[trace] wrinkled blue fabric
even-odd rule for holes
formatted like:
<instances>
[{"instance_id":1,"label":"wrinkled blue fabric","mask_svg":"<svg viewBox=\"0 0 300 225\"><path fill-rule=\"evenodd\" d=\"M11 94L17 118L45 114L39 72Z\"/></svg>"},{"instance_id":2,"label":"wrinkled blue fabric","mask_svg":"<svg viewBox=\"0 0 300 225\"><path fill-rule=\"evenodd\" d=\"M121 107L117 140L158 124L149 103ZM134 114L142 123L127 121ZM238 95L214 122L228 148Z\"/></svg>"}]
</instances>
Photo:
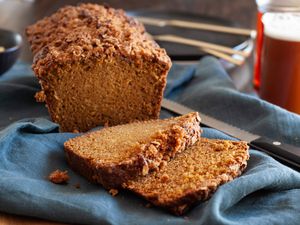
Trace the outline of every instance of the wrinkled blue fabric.
<instances>
[{"instance_id":1,"label":"wrinkled blue fabric","mask_svg":"<svg viewBox=\"0 0 300 225\"><path fill-rule=\"evenodd\" d=\"M265 154L254 150L250 150L250 158L247 168L242 176L220 187L210 200L200 203L183 217L174 216L156 207L146 208L144 200L124 190L114 198L100 186L92 184L69 169L64 157L63 146L64 141L79 134L65 133L58 133L58 125L50 121L43 105L35 102L33 95L40 88L29 70L29 66L19 63L10 71L0 78L0 160L0 211L71 223L96 224L242 224L300 224L300 174L276 161ZM197 65L191 66L174 65L169 75L165 96L200 111L252 132L295 145L300 146L300 117L254 97L239 93L234 87L232 82L217 60L211 57L205 57ZM47 180L47 175L55 169L68 170L71 178L68 185L55 185ZM204 137L231 139L219 131L208 128L204 128ZM162 119L173 115L164 109L161 114ZM80 188L74 188L79 182Z\"/></svg>"}]
</instances>

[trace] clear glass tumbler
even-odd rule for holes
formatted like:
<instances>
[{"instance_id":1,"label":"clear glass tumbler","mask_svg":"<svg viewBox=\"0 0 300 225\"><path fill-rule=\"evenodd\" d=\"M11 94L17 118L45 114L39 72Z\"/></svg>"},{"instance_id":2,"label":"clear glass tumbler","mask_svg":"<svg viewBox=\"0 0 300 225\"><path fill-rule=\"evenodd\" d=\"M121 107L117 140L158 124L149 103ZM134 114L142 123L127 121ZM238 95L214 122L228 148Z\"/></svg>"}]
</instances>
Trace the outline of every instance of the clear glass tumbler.
<instances>
[{"instance_id":1,"label":"clear glass tumbler","mask_svg":"<svg viewBox=\"0 0 300 225\"><path fill-rule=\"evenodd\" d=\"M253 83L261 98L287 109L300 114L300 0L257 0L258 8L257 33L256 54Z\"/></svg>"}]
</instances>

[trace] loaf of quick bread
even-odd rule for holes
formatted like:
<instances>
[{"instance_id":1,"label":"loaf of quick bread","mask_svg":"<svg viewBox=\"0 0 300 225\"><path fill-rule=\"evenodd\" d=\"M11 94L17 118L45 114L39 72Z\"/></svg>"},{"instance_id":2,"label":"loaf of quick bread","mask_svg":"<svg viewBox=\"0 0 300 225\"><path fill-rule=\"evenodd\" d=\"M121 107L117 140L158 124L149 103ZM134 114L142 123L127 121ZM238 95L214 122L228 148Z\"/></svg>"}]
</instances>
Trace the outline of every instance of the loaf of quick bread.
<instances>
[{"instance_id":1,"label":"loaf of quick bread","mask_svg":"<svg viewBox=\"0 0 300 225\"><path fill-rule=\"evenodd\" d=\"M166 84L166 77L171 65L171 62L164 49L160 48L146 32L142 24L125 14L123 10L118 10L105 6L93 4L82 4L78 6L65 6L52 15L41 20L27 28L26 32L34 57L33 69L40 83L42 90L36 95L37 101L45 102L53 121L59 123L61 131L86 131L94 127L108 123L112 125L122 124L138 120L158 119L164 89Z\"/></svg>"}]
</instances>

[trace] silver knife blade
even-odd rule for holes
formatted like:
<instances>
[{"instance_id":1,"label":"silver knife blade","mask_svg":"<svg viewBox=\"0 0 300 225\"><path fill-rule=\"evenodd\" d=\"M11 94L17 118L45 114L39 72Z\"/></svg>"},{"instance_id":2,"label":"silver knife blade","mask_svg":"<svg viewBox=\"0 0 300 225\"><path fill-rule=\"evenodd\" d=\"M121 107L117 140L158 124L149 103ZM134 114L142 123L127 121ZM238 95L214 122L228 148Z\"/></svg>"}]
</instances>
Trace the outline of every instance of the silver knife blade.
<instances>
[{"instance_id":1,"label":"silver knife blade","mask_svg":"<svg viewBox=\"0 0 300 225\"><path fill-rule=\"evenodd\" d=\"M221 121L205 114L200 112L198 112L201 119L201 123L207 126L218 130L231 136L235 138L246 141L249 143L254 140L260 137L260 136L251 133L229 124ZM178 114L181 115L196 111L188 107L187 107L175 102L164 98L162 101L162 107L168 110Z\"/></svg>"}]
</instances>

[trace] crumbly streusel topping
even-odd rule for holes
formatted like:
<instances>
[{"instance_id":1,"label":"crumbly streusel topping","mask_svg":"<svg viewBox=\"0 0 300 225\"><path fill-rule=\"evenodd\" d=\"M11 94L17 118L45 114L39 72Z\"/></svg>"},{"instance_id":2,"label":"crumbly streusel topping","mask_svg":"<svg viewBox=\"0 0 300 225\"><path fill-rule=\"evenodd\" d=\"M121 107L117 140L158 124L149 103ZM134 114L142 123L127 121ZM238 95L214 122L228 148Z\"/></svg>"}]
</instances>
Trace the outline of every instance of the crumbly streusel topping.
<instances>
[{"instance_id":1,"label":"crumbly streusel topping","mask_svg":"<svg viewBox=\"0 0 300 225\"><path fill-rule=\"evenodd\" d=\"M67 6L62 8L52 15L41 20L35 24L28 27L26 31L32 50L35 56L33 67L38 76L43 75L49 68L53 68L65 63L70 63L75 61L101 57L105 56L109 57L115 54L119 54L125 57L138 61L143 58L146 58L166 66L170 68L170 60L164 49L160 48L145 31L144 26L132 17L127 16L123 10L118 10L105 6L93 4L82 4L78 6Z\"/></svg>"}]
</instances>

